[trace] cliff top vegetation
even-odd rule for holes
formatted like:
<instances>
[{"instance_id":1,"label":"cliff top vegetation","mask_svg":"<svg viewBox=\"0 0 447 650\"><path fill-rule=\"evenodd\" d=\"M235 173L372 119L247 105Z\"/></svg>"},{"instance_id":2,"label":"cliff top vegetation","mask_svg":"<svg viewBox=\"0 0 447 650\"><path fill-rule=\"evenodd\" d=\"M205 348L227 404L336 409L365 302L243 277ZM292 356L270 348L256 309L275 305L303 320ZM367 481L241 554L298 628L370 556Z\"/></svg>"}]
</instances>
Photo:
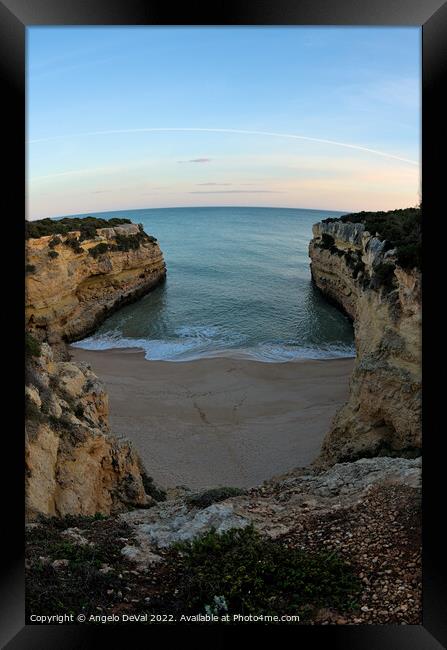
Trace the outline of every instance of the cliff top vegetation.
<instances>
[{"instance_id":1,"label":"cliff top vegetation","mask_svg":"<svg viewBox=\"0 0 447 650\"><path fill-rule=\"evenodd\" d=\"M211 530L167 550L159 550L163 561L151 566L150 571L137 570L122 554L123 538L134 541L134 534L130 526L115 517L69 515L63 518L42 518L26 531L27 543L27 614L63 613L98 610L104 614L131 612L135 614L145 613L149 599L152 613L174 615L221 614L268 615L299 614L302 623L312 621L322 607L348 614L359 610L361 585L352 567L337 554L323 549L318 551L290 548L283 543L263 537L252 527L228 530L221 534ZM65 532L71 529L81 533L89 543L80 546ZM125 592L132 592L137 598L130 603Z\"/></svg>"},{"instance_id":2,"label":"cliff top vegetation","mask_svg":"<svg viewBox=\"0 0 447 650\"><path fill-rule=\"evenodd\" d=\"M130 219L124 218L116 218L106 219L89 216L80 218L76 217L67 217L55 220L49 218L33 221L27 221L25 225L25 236L27 239L32 238L38 238L50 235L67 234L72 231L81 231L81 239L85 239L90 237L94 237L98 228L113 227L120 225L132 223Z\"/></svg>"},{"instance_id":3,"label":"cliff top vegetation","mask_svg":"<svg viewBox=\"0 0 447 650\"><path fill-rule=\"evenodd\" d=\"M397 263L404 268L416 268L421 269L422 263L421 238L422 204L418 207L387 211L369 212L364 211L345 215L339 218L329 218L324 220L325 223L336 221L340 221L344 223L362 223L370 234L386 241L386 249L396 249Z\"/></svg>"}]
</instances>

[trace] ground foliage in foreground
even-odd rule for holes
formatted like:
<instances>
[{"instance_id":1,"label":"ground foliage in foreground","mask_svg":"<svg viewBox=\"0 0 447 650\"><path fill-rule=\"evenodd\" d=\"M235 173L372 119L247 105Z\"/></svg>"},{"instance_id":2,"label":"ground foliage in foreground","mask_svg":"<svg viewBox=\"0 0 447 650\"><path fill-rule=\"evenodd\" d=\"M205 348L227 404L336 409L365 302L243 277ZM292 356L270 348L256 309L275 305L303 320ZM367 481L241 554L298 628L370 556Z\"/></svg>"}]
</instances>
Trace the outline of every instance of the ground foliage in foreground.
<instances>
[{"instance_id":1,"label":"ground foliage in foreground","mask_svg":"<svg viewBox=\"0 0 447 650\"><path fill-rule=\"evenodd\" d=\"M229 613L281 615L287 613L299 614L302 622L311 619L316 608L325 606L344 611L356 606L359 583L349 566L334 553L305 551L288 548L285 544L263 537L252 528L230 530L221 535L212 530L188 543L183 543L161 552L162 561L138 570L121 554L121 547L132 543L132 533L128 526L115 517L72 517L43 519L27 530L26 561L26 614L79 613L148 613L170 614L179 619L181 614ZM81 545L67 532L80 532L88 543Z\"/></svg>"},{"instance_id":2,"label":"ground foliage in foreground","mask_svg":"<svg viewBox=\"0 0 447 650\"><path fill-rule=\"evenodd\" d=\"M329 607L340 609L351 609L356 606L359 584L352 571L335 553L321 552L311 554L299 549L291 549L279 542L260 535L252 526L241 529L232 529L221 534L211 531L190 542L179 543L174 547L180 554L178 588L191 612L216 607L215 602L222 602L224 611L231 613L277 615L293 613L308 618L316 608Z\"/></svg>"}]
</instances>

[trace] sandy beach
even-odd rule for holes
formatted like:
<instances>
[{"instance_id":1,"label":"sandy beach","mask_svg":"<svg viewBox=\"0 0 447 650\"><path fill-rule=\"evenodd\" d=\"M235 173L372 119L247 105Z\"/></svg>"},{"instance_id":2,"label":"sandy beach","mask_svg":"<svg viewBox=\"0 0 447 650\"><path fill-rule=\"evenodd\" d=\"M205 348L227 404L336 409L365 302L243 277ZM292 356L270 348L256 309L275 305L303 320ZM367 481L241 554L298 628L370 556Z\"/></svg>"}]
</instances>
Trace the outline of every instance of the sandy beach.
<instances>
[{"instance_id":1,"label":"sandy beach","mask_svg":"<svg viewBox=\"0 0 447 650\"><path fill-rule=\"evenodd\" d=\"M142 351L134 349L95 351L70 348L74 360L87 362L105 383L109 396L111 431L118 436L124 435L134 443L150 476L164 487L182 485L195 489L222 485L244 487L254 486L275 475L311 462L318 453L324 436L337 409L347 399L349 379L353 366L354 359L316 360L281 363L266 363L238 359L216 358L183 362L147 361Z\"/></svg>"}]
</instances>

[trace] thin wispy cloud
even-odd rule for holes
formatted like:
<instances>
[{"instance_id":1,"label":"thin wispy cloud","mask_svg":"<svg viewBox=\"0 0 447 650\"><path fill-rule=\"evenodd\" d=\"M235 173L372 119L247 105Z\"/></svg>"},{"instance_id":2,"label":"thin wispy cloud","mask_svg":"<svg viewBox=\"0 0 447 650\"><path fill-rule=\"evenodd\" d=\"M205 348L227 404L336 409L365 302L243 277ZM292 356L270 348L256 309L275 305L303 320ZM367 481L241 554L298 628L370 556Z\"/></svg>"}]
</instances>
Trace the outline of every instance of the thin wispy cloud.
<instances>
[{"instance_id":1,"label":"thin wispy cloud","mask_svg":"<svg viewBox=\"0 0 447 650\"><path fill-rule=\"evenodd\" d=\"M262 189L244 190L240 190L234 189L236 190L220 190L198 191L190 191L189 194L250 194L255 193L257 194L262 193L266 194L279 193L284 193L280 190L266 190Z\"/></svg>"},{"instance_id":2,"label":"thin wispy cloud","mask_svg":"<svg viewBox=\"0 0 447 650\"><path fill-rule=\"evenodd\" d=\"M104 135L159 132L200 132L223 133L230 133L246 135L254 135L301 140L343 147L366 152L371 154L393 159L413 165L419 165L418 161L413 160L396 155L390 152L386 152L361 145L314 137L295 134L265 131L227 128L180 127L148 127L150 128L127 129L123 129L103 131L96 131L46 138L30 140L28 144L64 139L98 136ZM212 159L206 158L199 158L186 161L177 161L180 162L208 162Z\"/></svg>"},{"instance_id":3,"label":"thin wispy cloud","mask_svg":"<svg viewBox=\"0 0 447 650\"><path fill-rule=\"evenodd\" d=\"M186 160L182 160L176 161L179 163L206 163L211 162L212 159L208 158L196 158L194 159Z\"/></svg>"},{"instance_id":4,"label":"thin wispy cloud","mask_svg":"<svg viewBox=\"0 0 447 650\"><path fill-rule=\"evenodd\" d=\"M203 183L197 183L198 186L230 186L233 184L231 183L224 183L210 182L207 182Z\"/></svg>"}]
</instances>

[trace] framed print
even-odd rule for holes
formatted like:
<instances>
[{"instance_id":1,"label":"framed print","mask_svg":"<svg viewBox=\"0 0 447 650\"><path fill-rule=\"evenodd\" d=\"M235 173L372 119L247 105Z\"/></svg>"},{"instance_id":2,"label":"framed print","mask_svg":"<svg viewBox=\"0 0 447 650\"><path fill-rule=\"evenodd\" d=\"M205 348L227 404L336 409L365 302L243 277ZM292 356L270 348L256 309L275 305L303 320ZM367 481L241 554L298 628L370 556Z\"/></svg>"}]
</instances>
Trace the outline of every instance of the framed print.
<instances>
[{"instance_id":1,"label":"framed print","mask_svg":"<svg viewBox=\"0 0 447 650\"><path fill-rule=\"evenodd\" d=\"M25 436L8 435L7 465L11 473L4 488L6 544L2 582L3 647L90 647L109 636L125 641L140 634L147 644L154 634L223 644L254 633L308 644L316 640L332 648L442 648L445 643L444 544L438 532L442 468L441 180L436 154L445 150L444 105L440 96L445 65L446 4L254 3L172 13L155 3L57 3L4 0L1 7L7 181L3 250L21 267L10 273L5 261L7 346L15 350L11 363L5 363L5 413L19 419L23 376L8 380L17 363L17 346L8 345L12 331L22 346L24 325ZM18 217L24 187L25 222Z\"/></svg>"}]
</instances>

